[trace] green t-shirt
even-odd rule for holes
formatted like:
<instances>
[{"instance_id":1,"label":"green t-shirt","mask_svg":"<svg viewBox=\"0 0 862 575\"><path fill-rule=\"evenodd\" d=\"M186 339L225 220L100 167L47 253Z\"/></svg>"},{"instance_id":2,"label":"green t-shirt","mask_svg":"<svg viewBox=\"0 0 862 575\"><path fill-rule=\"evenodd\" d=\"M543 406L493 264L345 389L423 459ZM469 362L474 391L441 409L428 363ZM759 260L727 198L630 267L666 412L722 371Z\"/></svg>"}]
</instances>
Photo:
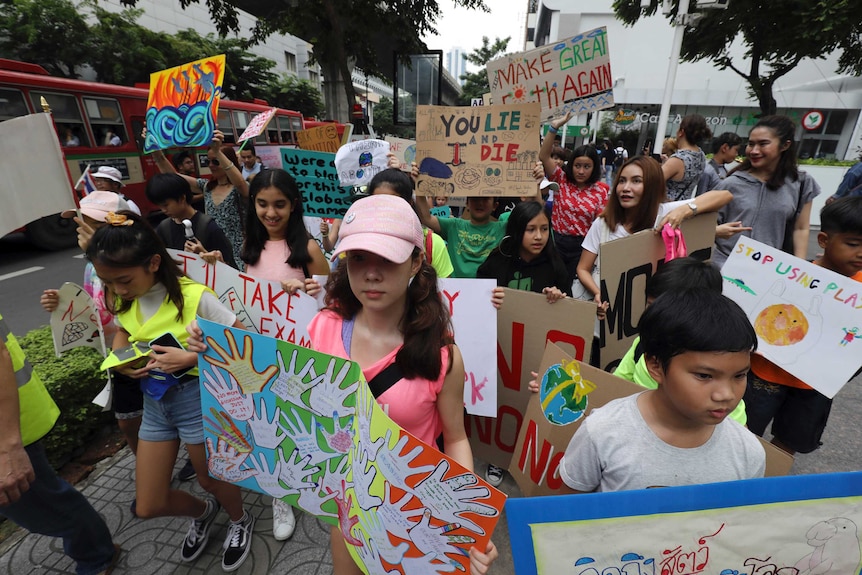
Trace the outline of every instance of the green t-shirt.
<instances>
[{"instance_id":1,"label":"green t-shirt","mask_svg":"<svg viewBox=\"0 0 862 575\"><path fill-rule=\"evenodd\" d=\"M648 389L657 389L658 383L652 378L647 369L644 356L642 355L635 361L635 351L640 341L640 337L636 337L630 348L614 371L614 375L637 384ZM729 417L740 423L742 425L746 425L747 418L744 401L742 399Z\"/></svg>"},{"instance_id":2,"label":"green t-shirt","mask_svg":"<svg viewBox=\"0 0 862 575\"><path fill-rule=\"evenodd\" d=\"M475 225L469 220L458 218L438 218L441 230L440 234L447 243L447 247L454 270L452 277L461 278L476 278L478 267L484 262L488 255L499 243L505 234L506 222L491 222L481 225Z\"/></svg>"}]
</instances>

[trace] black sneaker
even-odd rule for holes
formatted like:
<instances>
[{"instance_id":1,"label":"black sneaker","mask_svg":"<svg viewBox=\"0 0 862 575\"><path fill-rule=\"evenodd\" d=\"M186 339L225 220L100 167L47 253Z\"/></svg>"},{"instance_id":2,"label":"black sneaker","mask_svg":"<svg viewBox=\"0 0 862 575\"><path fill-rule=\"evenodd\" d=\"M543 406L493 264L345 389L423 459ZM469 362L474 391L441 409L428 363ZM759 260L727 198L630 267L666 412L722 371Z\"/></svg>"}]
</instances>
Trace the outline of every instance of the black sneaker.
<instances>
[{"instance_id":1,"label":"black sneaker","mask_svg":"<svg viewBox=\"0 0 862 575\"><path fill-rule=\"evenodd\" d=\"M225 572L230 572L239 569L251 550L252 534L255 521L254 516L245 511L243 519L237 522L231 522L228 527L228 531L226 539L223 546L224 550L222 563L222 567Z\"/></svg>"},{"instance_id":2,"label":"black sneaker","mask_svg":"<svg viewBox=\"0 0 862 575\"><path fill-rule=\"evenodd\" d=\"M196 472L194 468L190 459L188 459L182 469L177 473L176 478L180 481L184 482L189 481L196 478Z\"/></svg>"},{"instance_id":3,"label":"black sneaker","mask_svg":"<svg viewBox=\"0 0 862 575\"><path fill-rule=\"evenodd\" d=\"M220 509L220 505L214 498L207 498L207 511L201 519L192 519L188 532L183 542L181 550L181 560L185 562L190 562L194 560L204 551L209 535L210 528Z\"/></svg>"}]
</instances>

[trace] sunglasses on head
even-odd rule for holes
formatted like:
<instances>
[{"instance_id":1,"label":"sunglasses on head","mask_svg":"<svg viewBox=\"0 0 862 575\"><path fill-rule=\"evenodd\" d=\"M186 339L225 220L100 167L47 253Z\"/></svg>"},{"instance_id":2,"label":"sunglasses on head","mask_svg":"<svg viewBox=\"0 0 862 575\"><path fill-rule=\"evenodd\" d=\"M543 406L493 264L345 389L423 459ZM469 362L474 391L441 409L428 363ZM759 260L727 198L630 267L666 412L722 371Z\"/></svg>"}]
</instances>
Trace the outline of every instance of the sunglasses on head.
<instances>
[{"instance_id":1,"label":"sunglasses on head","mask_svg":"<svg viewBox=\"0 0 862 575\"><path fill-rule=\"evenodd\" d=\"M209 161L209 163L212 165L216 166L220 166L220 162L218 159L214 158Z\"/></svg>"}]
</instances>

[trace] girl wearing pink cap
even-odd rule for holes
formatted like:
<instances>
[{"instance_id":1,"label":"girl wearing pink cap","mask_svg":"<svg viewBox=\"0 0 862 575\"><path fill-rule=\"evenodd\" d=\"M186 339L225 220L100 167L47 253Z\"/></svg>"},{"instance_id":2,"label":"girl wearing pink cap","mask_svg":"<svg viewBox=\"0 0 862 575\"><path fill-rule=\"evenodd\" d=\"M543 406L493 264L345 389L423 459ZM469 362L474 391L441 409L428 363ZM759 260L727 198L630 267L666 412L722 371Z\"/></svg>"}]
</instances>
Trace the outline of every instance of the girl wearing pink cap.
<instances>
[{"instance_id":1,"label":"girl wearing pink cap","mask_svg":"<svg viewBox=\"0 0 862 575\"><path fill-rule=\"evenodd\" d=\"M472 471L473 460L463 421L463 398L464 368L460 352L453 342L450 319L437 288L437 274L423 256L423 231L418 219L409 204L397 196L375 195L355 203L346 214L341 225L340 240L333 258L341 258L327 283L326 307L313 319L308 328L314 350L349 358L362 367L365 378L370 382L385 370L396 375L390 378L390 387L377 388L376 400L395 422L431 446L442 435L445 454ZM334 573L362 573L352 560L338 526L330 531ZM484 553L475 548L470 551L472 574L484 574L498 554L496 547L490 542Z\"/></svg>"}]
</instances>

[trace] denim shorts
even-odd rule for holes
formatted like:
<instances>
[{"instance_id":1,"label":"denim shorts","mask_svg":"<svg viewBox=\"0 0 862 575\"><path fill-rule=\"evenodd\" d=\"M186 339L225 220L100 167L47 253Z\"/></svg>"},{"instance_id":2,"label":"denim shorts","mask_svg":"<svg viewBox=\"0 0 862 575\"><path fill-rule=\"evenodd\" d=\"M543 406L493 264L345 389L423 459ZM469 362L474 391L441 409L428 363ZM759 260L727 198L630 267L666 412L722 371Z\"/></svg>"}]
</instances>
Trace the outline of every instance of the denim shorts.
<instances>
[{"instance_id":1,"label":"denim shorts","mask_svg":"<svg viewBox=\"0 0 862 575\"><path fill-rule=\"evenodd\" d=\"M157 442L174 440L178 438L188 444L204 444L200 389L198 378L194 377L179 383L168 390L160 400L156 400L144 393L144 410L142 422L139 432L139 438L146 441Z\"/></svg>"}]
</instances>

